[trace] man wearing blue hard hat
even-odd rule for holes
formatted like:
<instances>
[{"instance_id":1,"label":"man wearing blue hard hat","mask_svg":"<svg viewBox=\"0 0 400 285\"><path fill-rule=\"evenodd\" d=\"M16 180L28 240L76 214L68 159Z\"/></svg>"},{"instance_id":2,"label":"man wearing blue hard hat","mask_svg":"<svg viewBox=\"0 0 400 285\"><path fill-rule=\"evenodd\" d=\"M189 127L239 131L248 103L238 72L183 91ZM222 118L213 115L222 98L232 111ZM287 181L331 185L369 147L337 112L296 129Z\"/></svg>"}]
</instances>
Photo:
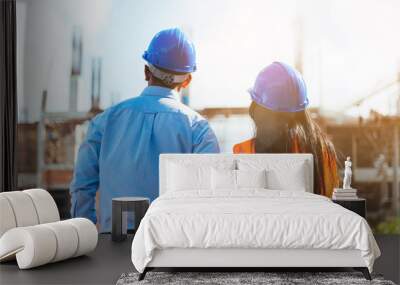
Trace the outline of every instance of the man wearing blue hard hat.
<instances>
[{"instance_id":1,"label":"man wearing blue hard hat","mask_svg":"<svg viewBox=\"0 0 400 285\"><path fill-rule=\"evenodd\" d=\"M179 91L189 85L191 80L191 73L196 70L196 59L194 46L180 29L169 29L162 31L155 35L143 57L146 62L144 73L148 85L138 97L127 100L106 110L91 121L86 138L80 148L70 189L72 206L71 213L73 217L86 217L99 224L101 233L111 231L111 214L112 198L123 196L144 196L153 200L158 196L159 190L158 166L160 153L216 153L220 151L217 140L207 121L197 113L181 103L179 99ZM99 210L95 206L96 191L100 191Z\"/></svg>"}]
</instances>

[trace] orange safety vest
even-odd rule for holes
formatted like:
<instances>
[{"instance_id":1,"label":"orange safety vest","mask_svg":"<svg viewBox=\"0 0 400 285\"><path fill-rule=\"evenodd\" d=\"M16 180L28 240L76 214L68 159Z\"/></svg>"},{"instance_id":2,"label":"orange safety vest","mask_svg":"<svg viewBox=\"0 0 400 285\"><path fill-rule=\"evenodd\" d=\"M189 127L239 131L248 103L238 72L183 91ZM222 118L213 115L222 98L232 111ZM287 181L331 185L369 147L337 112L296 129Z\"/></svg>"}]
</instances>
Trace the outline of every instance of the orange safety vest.
<instances>
[{"instance_id":1,"label":"orange safety vest","mask_svg":"<svg viewBox=\"0 0 400 285\"><path fill-rule=\"evenodd\" d=\"M327 197L331 197L333 192L334 188L339 186L339 181L338 177L336 160L335 160L324 147L323 152L323 178L322 176L324 188L320 190L321 194ZM248 140L241 143L234 145L233 149L233 153L238 154L242 153L247 154L252 154L256 153L255 148L255 138ZM299 145L297 140L295 140L293 148L293 153L301 153Z\"/></svg>"}]
</instances>

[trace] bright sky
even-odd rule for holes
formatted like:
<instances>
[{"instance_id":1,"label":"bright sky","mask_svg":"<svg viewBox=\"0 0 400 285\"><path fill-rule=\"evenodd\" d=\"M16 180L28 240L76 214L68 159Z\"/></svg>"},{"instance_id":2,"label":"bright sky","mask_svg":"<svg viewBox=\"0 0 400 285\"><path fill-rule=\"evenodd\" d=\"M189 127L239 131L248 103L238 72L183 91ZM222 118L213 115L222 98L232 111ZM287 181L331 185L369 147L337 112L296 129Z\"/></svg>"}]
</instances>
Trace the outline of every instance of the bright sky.
<instances>
[{"instance_id":1,"label":"bright sky","mask_svg":"<svg viewBox=\"0 0 400 285\"><path fill-rule=\"evenodd\" d=\"M154 34L162 29L178 26L188 32L196 45L198 56L198 70L195 74L191 90L191 103L194 108L201 108L215 106L248 106L249 97L246 91L253 83L258 72L265 66L275 60L280 60L294 65L296 53L301 45L304 77L308 86L312 106L321 106L328 111L339 111L377 88L395 80L400 69L400 0L304 0L300 1L286 0L274 1L216 0L190 1L186 0L146 1L113 0L111 4L99 5L96 14L102 24L93 28L97 39L89 50L102 56L104 61L104 95L117 94L115 100L120 100L137 95L145 85L143 78L143 62L141 55ZM387 94L386 99L375 99L374 106L385 111L394 111L394 94L400 94L399 87L394 86Z\"/></svg>"}]
</instances>

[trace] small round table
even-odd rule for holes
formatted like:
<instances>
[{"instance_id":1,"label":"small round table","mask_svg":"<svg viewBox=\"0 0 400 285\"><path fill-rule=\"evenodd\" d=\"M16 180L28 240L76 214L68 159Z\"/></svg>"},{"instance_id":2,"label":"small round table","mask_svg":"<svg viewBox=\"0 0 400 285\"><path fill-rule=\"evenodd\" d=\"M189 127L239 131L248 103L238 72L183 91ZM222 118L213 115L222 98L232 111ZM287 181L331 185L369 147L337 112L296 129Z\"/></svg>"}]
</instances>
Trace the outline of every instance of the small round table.
<instances>
[{"instance_id":1,"label":"small round table","mask_svg":"<svg viewBox=\"0 0 400 285\"><path fill-rule=\"evenodd\" d=\"M120 197L112 199L112 241L124 241L127 237L127 220L128 212L133 212L134 216L135 226L135 231L136 231L150 204L150 199L143 197Z\"/></svg>"}]
</instances>

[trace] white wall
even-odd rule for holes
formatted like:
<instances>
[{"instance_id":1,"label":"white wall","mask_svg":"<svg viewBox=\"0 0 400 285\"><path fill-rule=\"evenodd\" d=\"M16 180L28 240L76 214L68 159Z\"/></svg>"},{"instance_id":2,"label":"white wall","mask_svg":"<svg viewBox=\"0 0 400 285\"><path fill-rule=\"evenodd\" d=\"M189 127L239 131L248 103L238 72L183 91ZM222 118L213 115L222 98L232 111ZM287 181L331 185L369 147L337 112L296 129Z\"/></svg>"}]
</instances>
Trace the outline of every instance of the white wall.
<instances>
[{"instance_id":1,"label":"white wall","mask_svg":"<svg viewBox=\"0 0 400 285\"><path fill-rule=\"evenodd\" d=\"M375 0L328 0L324 1L268 0L204 0L200 1L170 0L17 0L26 3L25 51L22 60L23 74L18 76L23 78L23 86L19 85L20 97L25 98L21 107L27 110L27 119L33 121L38 119L42 90L48 89L48 111L67 111L69 99L69 77L71 61L73 26L80 26L83 33L83 68L79 97L79 109L86 112L90 105L90 65L92 56L100 56L103 60L101 107L109 107L113 101L112 94L121 100L138 95L145 85L143 78L143 61L141 57L153 35L161 29L178 26L190 31L197 50L198 60L198 70L193 76L190 103L196 108L215 106L247 106L250 100L246 90L251 87L258 72L265 66L275 60L281 60L293 65L298 46L297 35L299 20L303 27L303 69L312 107L323 104L325 109L339 112L351 103L367 94L372 90L387 83L397 77L399 57L400 41L398 35L400 2L396 0L379 1ZM18 24L23 25L24 21L18 19Z\"/></svg>"},{"instance_id":2,"label":"white wall","mask_svg":"<svg viewBox=\"0 0 400 285\"><path fill-rule=\"evenodd\" d=\"M80 26L83 34L83 68L80 83L78 103L78 109L85 112L90 106L90 63L92 56L102 56L102 48L97 41L100 31L104 30L103 25L107 23L111 0L70 0L66 1L60 0L41 0L29 1L17 0L18 31L24 31L19 38L17 45L18 52L24 49L24 53L17 54L21 62L18 66L19 83L23 82L19 89L20 118L25 121L37 121L39 117L42 93L44 89L48 90L47 111L67 111L69 99L69 83L71 64L73 26Z\"/></svg>"}]
</instances>

